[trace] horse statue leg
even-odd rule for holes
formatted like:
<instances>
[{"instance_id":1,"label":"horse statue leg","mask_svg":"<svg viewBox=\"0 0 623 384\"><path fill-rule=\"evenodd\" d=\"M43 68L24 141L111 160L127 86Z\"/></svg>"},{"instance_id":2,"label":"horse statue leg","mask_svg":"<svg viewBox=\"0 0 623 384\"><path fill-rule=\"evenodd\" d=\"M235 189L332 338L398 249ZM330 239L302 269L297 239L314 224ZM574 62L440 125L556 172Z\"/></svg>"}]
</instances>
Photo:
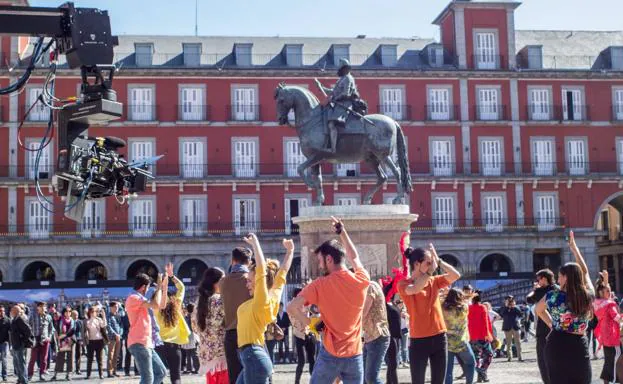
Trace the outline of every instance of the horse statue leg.
<instances>
[{"instance_id":1,"label":"horse statue leg","mask_svg":"<svg viewBox=\"0 0 623 384\"><path fill-rule=\"evenodd\" d=\"M387 156L383 159L383 163L391 170L395 177L397 182L396 184L397 188L397 197L393 200L393 204L406 204L405 198L406 196L402 181L402 176L400 171L394 162L391 156Z\"/></svg>"},{"instance_id":2,"label":"horse statue leg","mask_svg":"<svg viewBox=\"0 0 623 384\"><path fill-rule=\"evenodd\" d=\"M322 156L318 154L314 154L304 162L297 167L297 171L308 187L316 190L317 194L316 198L315 205L323 205L325 199L322 186L322 178L320 164L321 159L322 161ZM305 172L309 168L311 168L311 175Z\"/></svg>"},{"instance_id":3,"label":"horse statue leg","mask_svg":"<svg viewBox=\"0 0 623 384\"><path fill-rule=\"evenodd\" d=\"M366 163L376 172L377 178L377 183L368 191L364 197L363 202L364 205L368 205L371 204L374 194L381 188L388 178L386 174L381 165L376 157L372 155L372 156L366 159Z\"/></svg>"},{"instance_id":4,"label":"horse statue leg","mask_svg":"<svg viewBox=\"0 0 623 384\"><path fill-rule=\"evenodd\" d=\"M323 190L322 179L321 167L320 163L319 163L311 167L311 171L312 175L315 179L316 198L315 205L320 206L324 205L325 198Z\"/></svg>"},{"instance_id":5,"label":"horse statue leg","mask_svg":"<svg viewBox=\"0 0 623 384\"><path fill-rule=\"evenodd\" d=\"M309 188L315 188L315 184L313 179L308 173L304 172L309 168L315 165L320 161L317 155L313 155L313 156L309 158L297 167L297 171L300 176Z\"/></svg>"}]
</instances>

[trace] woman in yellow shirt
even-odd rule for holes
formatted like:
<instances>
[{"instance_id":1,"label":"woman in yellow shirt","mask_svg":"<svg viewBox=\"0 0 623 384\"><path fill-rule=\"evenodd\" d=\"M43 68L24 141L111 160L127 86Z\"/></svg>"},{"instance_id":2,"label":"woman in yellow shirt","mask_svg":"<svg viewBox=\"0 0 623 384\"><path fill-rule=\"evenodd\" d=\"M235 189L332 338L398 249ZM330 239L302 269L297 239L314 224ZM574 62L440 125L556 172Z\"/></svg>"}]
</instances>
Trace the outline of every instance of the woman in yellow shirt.
<instances>
[{"instance_id":1,"label":"woman in yellow shirt","mask_svg":"<svg viewBox=\"0 0 623 384\"><path fill-rule=\"evenodd\" d=\"M188 343L190 332L189 328L185 320L182 307L185 291L184 284L173 274L173 265L170 263L165 267L168 278L174 282L176 289L175 293L163 292L163 297L166 297L166 303L165 307L155 313L156 320L160 329L160 335L164 345L161 347L163 356L170 373L171 384L181 384L181 346ZM167 286L163 284L163 289L167 291Z\"/></svg>"},{"instance_id":2,"label":"woman in yellow shirt","mask_svg":"<svg viewBox=\"0 0 623 384\"><path fill-rule=\"evenodd\" d=\"M243 240L253 248L256 263L247 276L247 286L252 298L241 304L237 311L237 326L239 354L243 369L236 380L236 384L267 384L273 369L271 361L264 347L265 342L264 335L268 325L276 320L281 295L286 282L286 276L292 262L294 247L293 241L284 239L283 243L286 253L283 263L280 268L278 260L265 259L259 242L255 234L251 233Z\"/></svg>"}]
</instances>

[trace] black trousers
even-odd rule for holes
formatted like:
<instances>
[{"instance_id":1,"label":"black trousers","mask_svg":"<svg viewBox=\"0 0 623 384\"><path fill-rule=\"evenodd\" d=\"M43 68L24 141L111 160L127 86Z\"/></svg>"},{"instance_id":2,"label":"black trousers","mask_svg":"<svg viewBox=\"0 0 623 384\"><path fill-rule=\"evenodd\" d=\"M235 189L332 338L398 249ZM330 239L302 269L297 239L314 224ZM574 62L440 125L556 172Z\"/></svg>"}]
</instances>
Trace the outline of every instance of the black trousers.
<instances>
[{"instance_id":1,"label":"black trousers","mask_svg":"<svg viewBox=\"0 0 623 384\"><path fill-rule=\"evenodd\" d=\"M182 364L185 372L191 372L196 373L199 369L199 364L200 366L199 359L197 353L197 347L192 349L182 349Z\"/></svg>"},{"instance_id":2,"label":"black trousers","mask_svg":"<svg viewBox=\"0 0 623 384\"><path fill-rule=\"evenodd\" d=\"M242 370L242 366L239 359L237 341L237 330L227 330L225 333L225 337L224 346L228 372L230 384L235 384L238 376Z\"/></svg>"},{"instance_id":3,"label":"black trousers","mask_svg":"<svg viewBox=\"0 0 623 384\"><path fill-rule=\"evenodd\" d=\"M391 337L390 340L389 347L386 354L387 367L386 382L388 384L398 384L397 367L398 369L398 357L400 349L400 342L401 338Z\"/></svg>"},{"instance_id":4,"label":"black trousers","mask_svg":"<svg viewBox=\"0 0 623 384\"><path fill-rule=\"evenodd\" d=\"M315 341L312 337L308 336L304 339L301 339L295 336L294 338L295 342L295 346L297 354L297 364L295 376L295 384L299 384L303 371L307 355L307 361L309 365L309 372L311 377L315 362L316 348Z\"/></svg>"},{"instance_id":5,"label":"black trousers","mask_svg":"<svg viewBox=\"0 0 623 384\"><path fill-rule=\"evenodd\" d=\"M615 367L617 361L621 355L621 346L613 347L603 346L604 356L604 364L600 376L601 379L608 382L617 382L616 377L616 372Z\"/></svg>"},{"instance_id":6,"label":"black trousers","mask_svg":"<svg viewBox=\"0 0 623 384\"><path fill-rule=\"evenodd\" d=\"M544 384L549 384L549 373L547 368L546 359L546 354L545 349L547 341L546 340L547 336L537 336L536 343L536 350L538 366L541 376L541 378Z\"/></svg>"},{"instance_id":7,"label":"black trousers","mask_svg":"<svg viewBox=\"0 0 623 384\"><path fill-rule=\"evenodd\" d=\"M173 384L181 384L181 366L182 358L181 347L179 344L167 343L165 342L161 349L169 371L171 382Z\"/></svg>"},{"instance_id":8,"label":"black trousers","mask_svg":"<svg viewBox=\"0 0 623 384\"><path fill-rule=\"evenodd\" d=\"M104 340L100 339L101 340L89 340L87 346L87 378L90 377L92 369L93 358L94 354L97 362L98 373L101 378L103 374L102 351L104 347Z\"/></svg>"},{"instance_id":9,"label":"black trousers","mask_svg":"<svg viewBox=\"0 0 623 384\"><path fill-rule=\"evenodd\" d=\"M80 372L81 362L81 358L83 354L83 349L84 343L83 345L83 340L77 340L75 346L74 345L75 351L75 355L74 359L75 364L74 364L76 372Z\"/></svg>"},{"instance_id":10,"label":"black trousers","mask_svg":"<svg viewBox=\"0 0 623 384\"><path fill-rule=\"evenodd\" d=\"M587 337L564 332L556 331L552 331L547 337L547 342L545 350L546 356L546 362L549 374L549 384L590 384L591 380L592 372L588 347Z\"/></svg>"},{"instance_id":11,"label":"black trousers","mask_svg":"<svg viewBox=\"0 0 623 384\"><path fill-rule=\"evenodd\" d=\"M445 379L445 375L447 363L447 340L445 332L434 336L422 338L411 338L409 350L410 369L412 384L424 384L426 369L430 360L431 370L431 384L443 384Z\"/></svg>"},{"instance_id":12,"label":"black trousers","mask_svg":"<svg viewBox=\"0 0 623 384\"><path fill-rule=\"evenodd\" d=\"M290 353L289 342L289 334L285 333L283 339L277 342L278 344L278 353L279 353L277 361L281 361L282 363L286 363L286 359L287 359L289 363L291 359ZM284 350L285 348L285 352L284 354Z\"/></svg>"}]
</instances>

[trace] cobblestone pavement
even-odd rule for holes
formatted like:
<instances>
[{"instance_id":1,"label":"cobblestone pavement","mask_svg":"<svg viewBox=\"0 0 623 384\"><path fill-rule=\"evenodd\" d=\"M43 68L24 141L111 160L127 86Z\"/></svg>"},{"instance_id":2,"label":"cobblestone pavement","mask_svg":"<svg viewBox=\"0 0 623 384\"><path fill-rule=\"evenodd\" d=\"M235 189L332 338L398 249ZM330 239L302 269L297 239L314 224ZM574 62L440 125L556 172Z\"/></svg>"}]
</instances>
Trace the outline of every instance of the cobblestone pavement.
<instances>
[{"instance_id":1,"label":"cobblestone pavement","mask_svg":"<svg viewBox=\"0 0 623 384\"><path fill-rule=\"evenodd\" d=\"M495 359L489 369L489 377L492 384L531 384L541 383L536 360L535 345L535 341L531 340L530 342L522 344L522 350L525 361L521 363L516 361L508 362L503 358ZM293 384L295 365L292 364L276 365L273 380L273 384ZM136 376L106 379L102 381L98 379L85 380L84 375L80 376L73 375L72 378L72 383L77 384L96 383L100 382L105 383L138 384L139 380ZM592 361L594 384L602 383L598 379L603 363L603 358ZM182 384L201 384L205 383L205 379L197 375L184 375L182 378ZM399 377L400 383L410 383L409 369L402 367L399 371ZM309 383L309 375L305 373L301 383ZM15 376L9 376L9 383L15 383ZM460 369L455 365L455 377L458 376ZM36 375L32 382L33 384L39 382ZM171 383L168 379L165 379L165 384ZM383 380L385 376L385 370L382 371ZM64 380L58 380L59 384L65 382ZM59 377L64 379L64 374L60 374ZM12 364L8 372L12 373ZM454 383L460 383L458 380Z\"/></svg>"}]
</instances>

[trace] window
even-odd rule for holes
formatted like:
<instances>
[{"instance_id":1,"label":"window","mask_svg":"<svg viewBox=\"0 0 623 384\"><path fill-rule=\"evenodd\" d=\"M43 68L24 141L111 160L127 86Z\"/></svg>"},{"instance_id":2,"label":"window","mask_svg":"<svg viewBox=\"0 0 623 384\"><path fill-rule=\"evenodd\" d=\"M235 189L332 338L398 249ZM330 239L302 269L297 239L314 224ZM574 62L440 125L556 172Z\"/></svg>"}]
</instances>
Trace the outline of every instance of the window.
<instances>
[{"instance_id":1,"label":"window","mask_svg":"<svg viewBox=\"0 0 623 384\"><path fill-rule=\"evenodd\" d=\"M145 44L135 44L135 62L138 67L145 67L152 66L153 62L153 44L149 43Z\"/></svg>"},{"instance_id":2,"label":"window","mask_svg":"<svg viewBox=\"0 0 623 384\"><path fill-rule=\"evenodd\" d=\"M233 120L238 121L251 121L258 120L258 106L256 103L256 98L257 96L255 87L238 87L233 90Z\"/></svg>"},{"instance_id":3,"label":"window","mask_svg":"<svg viewBox=\"0 0 623 384\"><path fill-rule=\"evenodd\" d=\"M241 66L252 66L252 50L253 44L235 44L235 55L236 65Z\"/></svg>"},{"instance_id":4,"label":"window","mask_svg":"<svg viewBox=\"0 0 623 384\"><path fill-rule=\"evenodd\" d=\"M154 219L154 202L150 199L137 199L132 202L130 206L130 228L134 237L150 237L152 234L155 226Z\"/></svg>"},{"instance_id":5,"label":"window","mask_svg":"<svg viewBox=\"0 0 623 384\"><path fill-rule=\"evenodd\" d=\"M499 104L498 97L499 90L495 88L482 88L477 90L478 96L478 120L500 120L500 108Z\"/></svg>"},{"instance_id":6,"label":"window","mask_svg":"<svg viewBox=\"0 0 623 384\"><path fill-rule=\"evenodd\" d=\"M306 157L302 154L299 139L285 139L285 168L287 177L298 177L298 166L306 161Z\"/></svg>"},{"instance_id":7,"label":"window","mask_svg":"<svg viewBox=\"0 0 623 384\"><path fill-rule=\"evenodd\" d=\"M43 88L37 87L28 88L28 108L33 106L29 113L27 117L28 121L46 121L49 119L50 111L48 107L40 101L38 99L43 92ZM28 111L28 109L25 110Z\"/></svg>"},{"instance_id":8,"label":"window","mask_svg":"<svg viewBox=\"0 0 623 384\"><path fill-rule=\"evenodd\" d=\"M585 139L567 139L567 159L569 174L572 175L585 175L587 171L586 144Z\"/></svg>"},{"instance_id":9,"label":"window","mask_svg":"<svg viewBox=\"0 0 623 384\"><path fill-rule=\"evenodd\" d=\"M381 113L394 119L398 121L403 120L403 88L385 88L385 87L381 89Z\"/></svg>"},{"instance_id":10,"label":"window","mask_svg":"<svg viewBox=\"0 0 623 384\"><path fill-rule=\"evenodd\" d=\"M551 120L550 107L550 89L530 89L530 120Z\"/></svg>"},{"instance_id":11,"label":"window","mask_svg":"<svg viewBox=\"0 0 623 384\"><path fill-rule=\"evenodd\" d=\"M130 163L134 163L143 161L150 158L154 156L154 148L153 141L131 140L131 144ZM152 172L154 167L152 164Z\"/></svg>"},{"instance_id":12,"label":"window","mask_svg":"<svg viewBox=\"0 0 623 384\"><path fill-rule=\"evenodd\" d=\"M441 46L432 46L428 48L429 65L432 67L440 67L444 65L444 54L443 47Z\"/></svg>"},{"instance_id":13,"label":"window","mask_svg":"<svg viewBox=\"0 0 623 384\"><path fill-rule=\"evenodd\" d=\"M428 103L429 101L428 114L429 120L450 120L452 116L451 117L450 100L450 90L447 88L429 88Z\"/></svg>"},{"instance_id":14,"label":"window","mask_svg":"<svg viewBox=\"0 0 623 384\"><path fill-rule=\"evenodd\" d=\"M184 64L187 66L196 66L194 67L200 66L201 52L201 43L184 43L183 46Z\"/></svg>"},{"instance_id":15,"label":"window","mask_svg":"<svg viewBox=\"0 0 623 384\"><path fill-rule=\"evenodd\" d=\"M383 66L395 66L397 62L397 45L382 44L381 47L381 62Z\"/></svg>"},{"instance_id":16,"label":"window","mask_svg":"<svg viewBox=\"0 0 623 384\"><path fill-rule=\"evenodd\" d=\"M185 87L181 89L181 95L180 116L182 121L198 121L205 120L204 114L203 89L199 87Z\"/></svg>"},{"instance_id":17,"label":"window","mask_svg":"<svg viewBox=\"0 0 623 384\"><path fill-rule=\"evenodd\" d=\"M204 178L204 161L205 157L204 153L204 142L199 140L182 141L182 178Z\"/></svg>"},{"instance_id":18,"label":"window","mask_svg":"<svg viewBox=\"0 0 623 384\"><path fill-rule=\"evenodd\" d=\"M234 228L236 235L244 234L256 231L259 227L257 209L257 199L253 198L236 198L234 201Z\"/></svg>"},{"instance_id":19,"label":"window","mask_svg":"<svg viewBox=\"0 0 623 384\"><path fill-rule=\"evenodd\" d=\"M481 171L484 176L501 176L502 172L502 140L498 139L480 139L480 151Z\"/></svg>"},{"instance_id":20,"label":"window","mask_svg":"<svg viewBox=\"0 0 623 384\"><path fill-rule=\"evenodd\" d=\"M543 61L542 46L529 46L528 49L528 69L543 69Z\"/></svg>"},{"instance_id":21,"label":"window","mask_svg":"<svg viewBox=\"0 0 623 384\"><path fill-rule=\"evenodd\" d=\"M475 34L476 48L476 69L496 69L499 65L496 33L492 32L478 32Z\"/></svg>"},{"instance_id":22,"label":"window","mask_svg":"<svg viewBox=\"0 0 623 384\"><path fill-rule=\"evenodd\" d=\"M289 43L285 48L286 58L286 65L294 67L301 67L303 64L303 45L298 44L294 45Z\"/></svg>"},{"instance_id":23,"label":"window","mask_svg":"<svg viewBox=\"0 0 623 384\"><path fill-rule=\"evenodd\" d=\"M49 237L51 222L51 216L49 211L44 208L38 200L30 200L28 203L28 211L27 220L28 232L31 239L43 239Z\"/></svg>"},{"instance_id":24,"label":"window","mask_svg":"<svg viewBox=\"0 0 623 384\"><path fill-rule=\"evenodd\" d=\"M188 198L184 197L182 200L182 207L181 229L184 236L199 236L205 234L206 224L206 202L204 198Z\"/></svg>"},{"instance_id":25,"label":"window","mask_svg":"<svg viewBox=\"0 0 623 384\"><path fill-rule=\"evenodd\" d=\"M31 139L28 144L29 151L27 152L27 170L28 168L27 176L29 179L34 180L36 175L40 179L47 179L51 177L53 172L50 153L51 153L52 142L40 151L40 155L37 149L41 147L41 139ZM37 164L37 158L39 155L39 161Z\"/></svg>"},{"instance_id":26,"label":"window","mask_svg":"<svg viewBox=\"0 0 623 384\"><path fill-rule=\"evenodd\" d=\"M623 121L623 89L614 89L613 96L613 108L614 120L619 121Z\"/></svg>"},{"instance_id":27,"label":"window","mask_svg":"<svg viewBox=\"0 0 623 384\"><path fill-rule=\"evenodd\" d=\"M336 165L336 172L337 176L342 177L353 177L357 175L358 163L342 163Z\"/></svg>"},{"instance_id":28,"label":"window","mask_svg":"<svg viewBox=\"0 0 623 384\"><path fill-rule=\"evenodd\" d=\"M610 55L611 53L611 69L616 70L623 70L623 47L611 47L610 50L611 50Z\"/></svg>"},{"instance_id":29,"label":"window","mask_svg":"<svg viewBox=\"0 0 623 384\"><path fill-rule=\"evenodd\" d=\"M349 45L333 45L333 52L334 66L339 66L340 60L340 59L344 58L345 59L349 59Z\"/></svg>"},{"instance_id":30,"label":"window","mask_svg":"<svg viewBox=\"0 0 623 384\"><path fill-rule=\"evenodd\" d=\"M431 165L433 176L451 176L454 174L453 147L453 142L449 139L442 139L438 140L436 139L431 141Z\"/></svg>"},{"instance_id":31,"label":"window","mask_svg":"<svg viewBox=\"0 0 623 384\"><path fill-rule=\"evenodd\" d=\"M235 177L253 177L257 176L257 164L258 162L256 152L257 140L235 140L233 144L234 154L233 164Z\"/></svg>"},{"instance_id":32,"label":"window","mask_svg":"<svg viewBox=\"0 0 623 384\"><path fill-rule=\"evenodd\" d=\"M285 222L285 233L287 234L298 233L298 226L292 222L292 218L299 216L300 209L307 207L311 205L311 199L308 197L286 197L284 203L285 210L284 214Z\"/></svg>"},{"instance_id":33,"label":"window","mask_svg":"<svg viewBox=\"0 0 623 384\"><path fill-rule=\"evenodd\" d=\"M582 89L562 89L562 106L563 120L568 121L579 121L583 120L584 111L584 107L582 99Z\"/></svg>"},{"instance_id":34,"label":"window","mask_svg":"<svg viewBox=\"0 0 623 384\"><path fill-rule=\"evenodd\" d=\"M151 87L135 87L130 89L129 120L136 121L151 121L155 120L155 113L154 99L153 94L155 90Z\"/></svg>"},{"instance_id":35,"label":"window","mask_svg":"<svg viewBox=\"0 0 623 384\"><path fill-rule=\"evenodd\" d=\"M356 197L336 197L336 205L339 206L354 206L359 205L359 199Z\"/></svg>"},{"instance_id":36,"label":"window","mask_svg":"<svg viewBox=\"0 0 623 384\"><path fill-rule=\"evenodd\" d=\"M86 200L82 223L80 223L81 236L85 238L96 237L100 237L104 229L104 224L105 200L101 199L102 200Z\"/></svg>"},{"instance_id":37,"label":"window","mask_svg":"<svg viewBox=\"0 0 623 384\"><path fill-rule=\"evenodd\" d=\"M623 139L618 139L617 142L617 148L618 170L620 175L623 175Z\"/></svg>"},{"instance_id":38,"label":"window","mask_svg":"<svg viewBox=\"0 0 623 384\"><path fill-rule=\"evenodd\" d=\"M486 232L502 232L504 225L504 218L503 197L499 195L492 195L488 196L483 196L483 212L485 228Z\"/></svg>"},{"instance_id":39,"label":"window","mask_svg":"<svg viewBox=\"0 0 623 384\"><path fill-rule=\"evenodd\" d=\"M436 232L453 232L455 220L454 196L435 196L433 200L433 225L435 228Z\"/></svg>"},{"instance_id":40,"label":"window","mask_svg":"<svg viewBox=\"0 0 623 384\"><path fill-rule=\"evenodd\" d=\"M536 195L536 221L537 227L539 231L550 231L555 229L556 223L556 213L555 206L556 196L552 194L545 195Z\"/></svg>"},{"instance_id":41,"label":"window","mask_svg":"<svg viewBox=\"0 0 623 384\"><path fill-rule=\"evenodd\" d=\"M532 166L534 174L538 176L550 176L554 175L555 171L554 146L554 139L533 139L531 144L532 148Z\"/></svg>"}]
</instances>

